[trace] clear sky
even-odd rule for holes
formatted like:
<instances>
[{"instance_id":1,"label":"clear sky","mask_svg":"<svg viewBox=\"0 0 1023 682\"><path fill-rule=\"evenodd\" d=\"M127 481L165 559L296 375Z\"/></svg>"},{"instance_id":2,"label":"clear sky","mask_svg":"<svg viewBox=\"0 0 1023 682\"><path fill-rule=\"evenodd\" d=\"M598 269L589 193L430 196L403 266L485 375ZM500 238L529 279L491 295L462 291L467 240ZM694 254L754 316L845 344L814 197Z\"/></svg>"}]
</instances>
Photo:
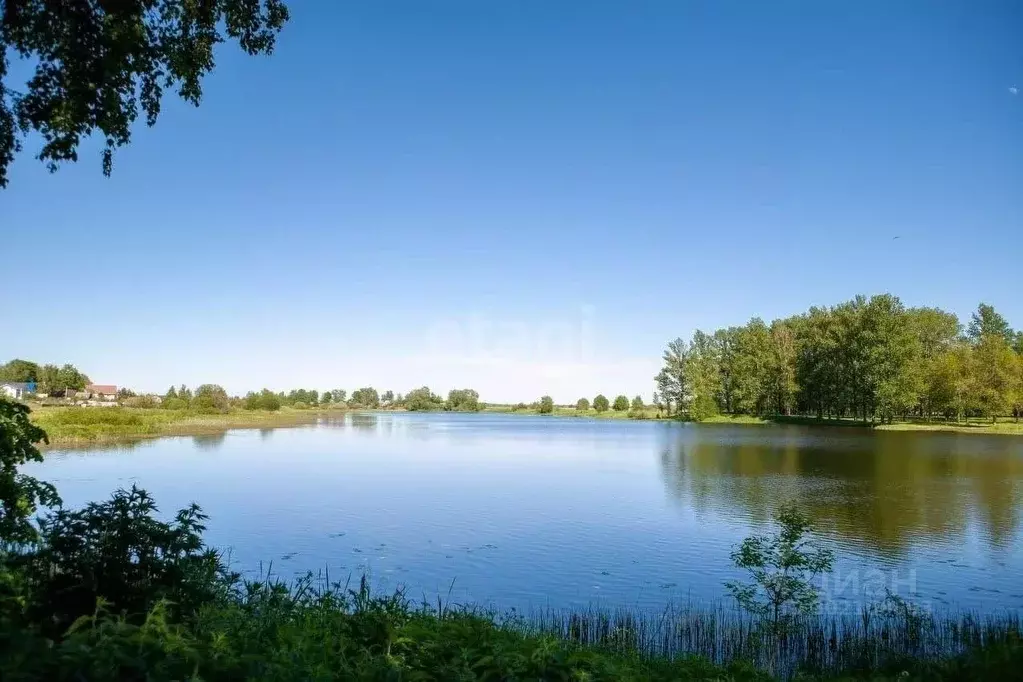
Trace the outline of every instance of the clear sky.
<instances>
[{"instance_id":1,"label":"clear sky","mask_svg":"<svg viewBox=\"0 0 1023 682\"><path fill-rule=\"evenodd\" d=\"M662 348L672 338L761 316L768 320L863 294L893 292L910 305L937 305L966 317L980 300L993 304L1018 328L1023 324L1023 3L853 0L844 2L453 0L291 0L293 19L268 60L223 48L199 110L168 98L156 129L139 126L132 145L117 152L113 178L102 178L97 146L86 146L81 161L50 176L33 157L33 140L12 169L10 189L0 192L0 249L6 293L0 299L0 357L76 364L97 381L161 391L172 383L218 382L233 392L269 387L408 389L425 383L439 393L455 386L476 387L485 401L529 401L547 392L560 402L600 392L650 395Z\"/></svg>"}]
</instances>

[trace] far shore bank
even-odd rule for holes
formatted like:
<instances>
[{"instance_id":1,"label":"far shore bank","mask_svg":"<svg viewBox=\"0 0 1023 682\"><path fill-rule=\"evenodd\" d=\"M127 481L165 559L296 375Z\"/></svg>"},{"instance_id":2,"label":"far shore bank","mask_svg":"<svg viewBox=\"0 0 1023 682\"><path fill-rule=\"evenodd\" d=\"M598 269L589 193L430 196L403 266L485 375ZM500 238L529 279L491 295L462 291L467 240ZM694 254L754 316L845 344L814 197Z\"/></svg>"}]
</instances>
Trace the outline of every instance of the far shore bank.
<instances>
[{"instance_id":1,"label":"far shore bank","mask_svg":"<svg viewBox=\"0 0 1023 682\"><path fill-rule=\"evenodd\" d=\"M1023 435L1023 422L1002 418L994 423L985 419L975 419L965 422L928 421L924 420L900 421L889 424L876 424L850 419L818 419L812 416L784 415L761 417L740 414L736 415L719 414L691 423L766 426L785 424L845 428L863 428L882 431L924 431L975 434ZM555 406L554 412L540 416L536 410L508 405L488 405L483 412L535 416L623 420L679 421L676 416L668 417L649 406L640 412L608 410L599 413L592 409L581 411L569 406Z\"/></svg>"},{"instance_id":2,"label":"far shore bank","mask_svg":"<svg viewBox=\"0 0 1023 682\"><path fill-rule=\"evenodd\" d=\"M153 408L42 407L33 405L32 420L47 432L51 448L112 444L159 437L209 435L236 429L288 428L313 424L324 417L344 415L348 412L370 413L404 411L400 410L366 410L354 408L283 409L276 411L233 409L225 414ZM914 421L872 426L859 421L796 416L782 416L763 418L746 415L715 415L699 423L756 426L783 424L831 427L871 428L875 430L948 432L972 434L1023 435L1023 423L1003 419L995 423L979 420L963 423ZM489 405L477 414L500 414L600 420L677 421L650 407L633 411L580 411L573 407L556 406L553 413L539 416L536 410L508 405Z\"/></svg>"},{"instance_id":3,"label":"far shore bank","mask_svg":"<svg viewBox=\"0 0 1023 682\"><path fill-rule=\"evenodd\" d=\"M341 415L346 411L338 409L306 410L282 409L278 411L243 410L238 409L225 413L205 413L183 410L171 410L147 408L45 407L33 406L32 421L47 432L49 443L44 448L120 443L137 440L170 436L190 436L216 434L235 429L287 428L312 424L322 417L330 414Z\"/></svg>"}]
</instances>

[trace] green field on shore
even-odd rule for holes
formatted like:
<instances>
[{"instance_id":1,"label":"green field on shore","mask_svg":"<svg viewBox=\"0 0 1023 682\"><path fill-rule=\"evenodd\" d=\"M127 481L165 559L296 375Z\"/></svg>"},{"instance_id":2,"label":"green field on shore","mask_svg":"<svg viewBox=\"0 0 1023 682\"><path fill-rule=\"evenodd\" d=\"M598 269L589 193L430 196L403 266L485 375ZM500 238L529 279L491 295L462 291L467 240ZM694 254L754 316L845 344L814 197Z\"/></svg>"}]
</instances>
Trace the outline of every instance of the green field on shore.
<instances>
[{"instance_id":1,"label":"green field on shore","mask_svg":"<svg viewBox=\"0 0 1023 682\"><path fill-rule=\"evenodd\" d=\"M285 409L276 411L266 411L233 409L225 413L205 413L200 411L109 407L33 407L32 420L47 432L50 446L63 445L84 445L165 436L197 435L222 432L230 429L253 428L279 428L314 423L322 411Z\"/></svg>"},{"instance_id":2,"label":"green field on shore","mask_svg":"<svg viewBox=\"0 0 1023 682\"><path fill-rule=\"evenodd\" d=\"M47 431L50 446L90 445L164 436L181 436L217 433L232 429L261 428L282 428L314 423L321 415L342 412L339 408L300 409L284 408L276 411L232 409L224 413L150 408L98 407L51 407L33 406L32 420ZM995 423L988 420L974 420L970 422L935 422L911 421L873 426L877 430L896 431L948 431L969 434L1023 435L1023 424L1009 419L1002 419ZM759 425L788 424L840 427L867 427L871 426L855 420L819 420L814 417L784 417L762 418L746 415L715 415L702 420L703 424ZM563 418L584 418L618 420L670 420L651 405L639 410L597 412L592 409L581 411L569 406L555 406L553 413L544 416ZM502 414L537 415L537 410L510 405L487 405L480 414Z\"/></svg>"}]
</instances>

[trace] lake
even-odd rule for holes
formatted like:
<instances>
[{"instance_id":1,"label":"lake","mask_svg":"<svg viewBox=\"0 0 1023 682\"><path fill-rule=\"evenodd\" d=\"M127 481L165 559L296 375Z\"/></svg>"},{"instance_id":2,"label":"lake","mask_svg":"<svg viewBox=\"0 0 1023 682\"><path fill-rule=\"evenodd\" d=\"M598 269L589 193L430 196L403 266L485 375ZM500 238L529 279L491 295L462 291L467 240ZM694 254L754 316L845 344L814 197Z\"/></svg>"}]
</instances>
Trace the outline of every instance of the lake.
<instances>
[{"instance_id":1,"label":"lake","mask_svg":"<svg viewBox=\"0 0 1023 682\"><path fill-rule=\"evenodd\" d=\"M134 483L151 491L165 515L196 500L211 517L206 540L228 552L234 568L252 577L267 570L284 577L328 571L331 581L367 573L375 586L388 591L402 585L410 597L479 603L501 610L597 606L657 610L672 602L718 603L726 599L723 581L742 576L731 567L729 551L747 535L768 530L772 508L794 499L812 513L821 536L837 553L836 571L821 583L830 610L853 610L891 590L928 608L994 610L1023 607L1023 538L1020 503L1023 492L1023 438L945 433L905 433L834 427L709 425L488 414L352 413L301 428L232 431L218 436L174 437L88 450L49 451L44 462L25 471L56 484L67 505L77 506Z\"/></svg>"}]
</instances>

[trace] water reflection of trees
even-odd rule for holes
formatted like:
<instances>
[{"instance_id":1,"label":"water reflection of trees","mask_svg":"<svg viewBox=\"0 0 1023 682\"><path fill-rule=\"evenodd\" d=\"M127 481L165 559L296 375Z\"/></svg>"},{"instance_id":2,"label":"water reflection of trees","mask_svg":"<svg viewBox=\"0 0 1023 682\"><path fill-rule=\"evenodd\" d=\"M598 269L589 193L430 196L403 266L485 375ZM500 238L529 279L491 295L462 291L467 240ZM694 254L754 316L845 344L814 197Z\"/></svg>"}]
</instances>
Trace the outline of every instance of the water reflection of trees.
<instances>
[{"instance_id":1,"label":"water reflection of trees","mask_svg":"<svg viewBox=\"0 0 1023 682\"><path fill-rule=\"evenodd\" d=\"M220 448L223 444L226 437L226 432L202 434L193 436L192 439L195 448L199 450L215 450Z\"/></svg>"},{"instance_id":2,"label":"water reflection of trees","mask_svg":"<svg viewBox=\"0 0 1023 682\"><path fill-rule=\"evenodd\" d=\"M347 425L353 428L361 430L376 430L378 423L378 418L376 414L370 413L361 413L355 412L348 415Z\"/></svg>"},{"instance_id":3,"label":"water reflection of trees","mask_svg":"<svg viewBox=\"0 0 1023 682\"><path fill-rule=\"evenodd\" d=\"M946 541L964 537L972 523L984 529L991 544L1007 546L1019 531L1018 507L1023 486L1023 444L1011 438L956 435L857 431L834 436L817 434L815 430L771 428L754 437L730 438L729 432L691 427L669 431L662 449L662 471L665 483L675 497L699 509L733 514L738 511L752 520L766 520L779 502L793 498L814 514L820 527L841 541L854 543L892 557L901 557L916 540Z\"/></svg>"}]
</instances>

